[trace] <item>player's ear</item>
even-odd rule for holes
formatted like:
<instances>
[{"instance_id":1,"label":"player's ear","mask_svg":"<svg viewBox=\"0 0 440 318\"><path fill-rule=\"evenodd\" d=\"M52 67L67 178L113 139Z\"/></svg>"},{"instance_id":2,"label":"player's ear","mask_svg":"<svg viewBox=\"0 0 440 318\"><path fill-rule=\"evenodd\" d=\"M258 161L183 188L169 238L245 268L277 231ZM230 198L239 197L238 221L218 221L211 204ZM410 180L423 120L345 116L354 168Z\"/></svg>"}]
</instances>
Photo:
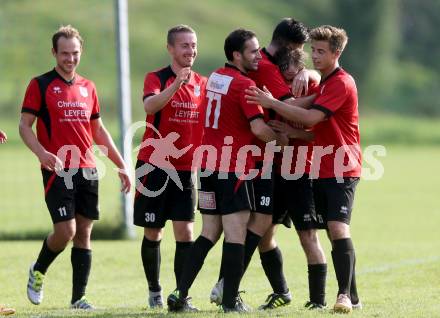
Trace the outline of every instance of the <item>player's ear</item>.
<instances>
[{"instance_id":1,"label":"player's ear","mask_svg":"<svg viewBox=\"0 0 440 318\"><path fill-rule=\"evenodd\" d=\"M55 57L56 56L56 52L54 48L52 48L51 51L52 51L52 55Z\"/></svg>"},{"instance_id":2,"label":"player's ear","mask_svg":"<svg viewBox=\"0 0 440 318\"><path fill-rule=\"evenodd\" d=\"M242 56L240 52L238 51L234 51L233 54L233 60L236 61L240 61Z\"/></svg>"}]
</instances>

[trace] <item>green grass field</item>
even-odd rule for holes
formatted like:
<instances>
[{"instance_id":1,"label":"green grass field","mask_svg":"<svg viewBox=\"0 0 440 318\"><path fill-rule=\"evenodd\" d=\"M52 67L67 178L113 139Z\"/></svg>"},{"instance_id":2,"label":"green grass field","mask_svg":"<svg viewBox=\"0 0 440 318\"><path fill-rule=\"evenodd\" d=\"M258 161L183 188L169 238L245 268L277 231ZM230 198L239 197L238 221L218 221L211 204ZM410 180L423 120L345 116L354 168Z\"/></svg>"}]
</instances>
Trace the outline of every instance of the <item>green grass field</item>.
<instances>
[{"instance_id":1,"label":"green grass field","mask_svg":"<svg viewBox=\"0 0 440 318\"><path fill-rule=\"evenodd\" d=\"M435 138L435 142L420 142L418 146L408 146L403 142L387 146L387 156L380 159L385 168L385 175L378 181L362 181L358 188L352 225L353 236L358 258L357 265L359 292L365 307L363 311L353 313L354 317L385 317L389 318L440 317L440 242L438 231L440 220L440 210L438 203L440 149ZM146 284L140 260L140 239L132 241L94 241L93 267L87 295L100 309L93 313L77 313L66 309L70 300L71 282L70 253L68 249L58 258L48 272L45 288L45 300L41 306L33 306L26 299L26 283L28 266L36 257L42 241L0 241L0 302L14 305L18 311L17 317L67 317L71 316L110 317L131 317L162 316L167 312L146 310ZM21 146L11 132L11 142L7 149L2 148L0 159L2 173L1 233L18 234L46 231L51 223L42 201L41 178L38 174L36 160ZM280 228L277 238L284 254L285 271L294 299L292 306L266 313L251 313L256 316L317 317L334 316L327 311L323 313L308 312L301 307L307 299L307 277L305 260L294 231ZM210 254L203 269L191 290L194 304L203 310L198 317L214 317L219 315L217 308L209 304L208 297L210 290L216 279L220 260L220 249L218 245ZM263 302L270 290L256 254L240 287L248 292L242 298L255 309ZM118 185L116 177L108 175L103 181L101 191L103 217L101 231L116 224L114 218L118 218ZM165 295L175 287L172 263L174 244L171 231L168 227L162 245L162 274L161 279ZM335 300L336 282L332 266L329 266L327 301L331 306ZM385 128L377 132L372 128L381 126L381 120L366 120L363 127L368 127L370 135L387 132ZM330 256L329 244L322 232L326 255ZM426 127L421 136L430 134L430 123L418 124ZM22 180L23 174L16 175L17 169L25 169L26 177ZM200 222L196 222L197 234Z\"/></svg>"}]
</instances>

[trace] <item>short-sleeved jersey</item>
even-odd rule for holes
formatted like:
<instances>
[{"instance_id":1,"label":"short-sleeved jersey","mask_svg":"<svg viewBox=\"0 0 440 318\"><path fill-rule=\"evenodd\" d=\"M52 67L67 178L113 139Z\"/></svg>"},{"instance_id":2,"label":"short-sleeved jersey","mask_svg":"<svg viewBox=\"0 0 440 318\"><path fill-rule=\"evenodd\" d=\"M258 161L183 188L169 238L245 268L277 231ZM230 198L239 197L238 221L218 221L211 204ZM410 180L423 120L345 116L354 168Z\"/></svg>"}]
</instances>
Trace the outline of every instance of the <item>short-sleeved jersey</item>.
<instances>
[{"instance_id":1,"label":"short-sleeved jersey","mask_svg":"<svg viewBox=\"0 0 440 318\"><path fill-rule=\"evenodd\" d=\"M273 56L269 54L264 47L260 51L262 58L258 64L258 69L255 71L249 72L249 77L255 81L257 87L261 89L265 86L271 93L274 98L282 101L293 97L290 86L285 81ZM264 109L265 115L265 120L267 121L276 117L276 113L272 110ZM255 139L255 143L260 147L263 153L265 147L265 143L259 139ZM263 160L263 156L262 156L256 160Z\"/></svg>"},{"instance_id":2,"label":"short-sleeved jersey","mask_svg":"<svg viewBox=\"0 0 440 318\"><path fill-rule=\"evenodd\" d=\"M203 104L206 109L205 128L203 139L203 144L213 146L217 150L217 154L215 163L210 161L202 160L202 167L213 171L230 172L237 172L242 173L254 167L255 161L253 156L247 152L239 151L244 146L253 145L255 137L250 128L250 122L258 118L263 118L264 114L261 105L249 104L245 98L245 89L251 86L255 86L255 82L237 68L230 64L226 64L225 67L218 69L210 75L206 88L206 98ZM232 137L232 145L228 141L226 146L231 147L230 160L221 149L225 146L225 137ZM224 160L221 159L223 153Z\"/></svg>"},{"instance_id":3,"label":"short-sleeved jersey","mask_svg":"<svg viewBox=\"0 0 440 318\"><path fill-rule=\"evenodd\" d=\"M292 161L290 167L290 171L283 171L284 173L297 174L301 175L304 174L309 174L311 165L313 151L313 147L314 143L299 139L290 139L289 145L293 147ZM314 82L309 82L308 89L308 96L312 95L319 92L319 85ZM281 155L275 157L275 163L277 167L276 171L279 173L281 172L282 157L283 154L279 154ZM288 123L290 122L277 114L277 119Z\"/></svg>"},{"instance_id":4,"label":"short-sleeved jersey","mask_svg":"<svg viewBox=\"0 0 440 318\"><path fill-rule=\"evenodd\" d=\"M76 149L76 154L79 155L79 162L77 167L72 157L73 153L70 151L60 156L62 160L65 158L64 164L66 168L89 167L95 167L95 162L92 149L93 139L91 125L91 121L100 117L100 108L94 83L76 74L72 81L67 81L53 69L46 73L31 80L27 89L22 106L21 112L33 114L38 117L36 129L37 133L37 139L46 150L56 155L63 146L67 146Z\"/></svg>"},{"instance_id":5,"label":"short-sleeved jersey","mask_svg":"<svg viewBox=\"0 0 440 318\"><path fill-rule=\"evenodd\" d=\"M204 98L206 78L192 70L188 83L183 84L164 107L153 115L147 115L146 120L148 124L143 137L142 142L146 141L146 146L142 147L138 155L138 159L160 167L160 163L150 162L150 158L155 149L147 140L152 138L156 139L165 138L169 133L174 132L178 134L179 138L174 142L174 146L180 150L192 144L193 146L181 156L177 158L170 156L168 161L178 170L187 171L192 170L193 152L201 143L203 133L204 113L201 104ZM144 85L144 99L150 96L158 94L173 83L176 77L170 66L168 66L157 71L148 73L145 78ZM159 132L160 136L156 133Z\"/></svg>"},{"instance_id":6,"label":"short-sleeved jersey","mask_svg":"<svg viewBox=\"0 0 440 318\"><path fill-rule=\"evenodd\" d=\"M313 103L312 108L325 112L327 119L314 126L315 138L315 146L323 146L321 147L333 146L332 154L324 155L321 160L319 174L319 178L329 178L340 177L342 172L344 177L360 177L361 173L361 156L360 145L359 122L357 89L354 80L343 68L337 68L331 74L321 81L319 86L320 93ZM342 171L341 158L343 158L343 164L351 168L349 171ZM350 154L350 164L348 154ZM334 162L339 162L336 166ZM316 152L315 147L314 156Z\"/></svg>"}]
</instances>

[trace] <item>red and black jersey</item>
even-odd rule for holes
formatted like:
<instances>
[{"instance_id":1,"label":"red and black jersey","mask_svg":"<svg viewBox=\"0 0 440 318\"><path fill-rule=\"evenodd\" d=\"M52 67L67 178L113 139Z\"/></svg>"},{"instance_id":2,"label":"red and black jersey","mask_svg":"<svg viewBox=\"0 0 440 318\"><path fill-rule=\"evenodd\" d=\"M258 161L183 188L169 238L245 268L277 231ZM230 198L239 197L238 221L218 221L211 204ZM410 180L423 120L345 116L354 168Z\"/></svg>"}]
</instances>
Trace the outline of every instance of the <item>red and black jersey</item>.
<instances>
[{"instance_id":1,"label":"red and black jersey","mask_svg":"<svg viewBox=\"0 0 440 318\"><path fill-rule=\"evenodd\" d=\"M291 88L285 81L273 56L269 54L264 47L260 51L262 58L259 62L257 70L249 72L249 77L255 81L257 87L261 89L265 86L271 93L273 97L281 101L292 98ZM265 121L269 121L271 119L275 119L276 115L275 111L264 109L265 117ZM258 139L256 137L254 143L260 147L263 155L265 147L265 143ZM258 160L263 160L263 156L261 156Z\"/></svg>"},{"instance_id":2,"label":"red and black jersey","mask_svg":"<svg viewBox=\"0 0 440 318\"><path fill-rule=\"evenodd\" d=\"M314 143L299 139L290 139L289 145L294 147L293 150L292 161L290 166L285 168L289 169L290 167L290 171L283 171L284 173L297 174L301 175L304 174L309 174L312 160L313 148ZM308 96L319 93L319 85L315 82L309 82L308 89ZM282 156L284 154L280 154L275 157L275 163L277 167L277 172L281 172ZM285 122L290 124L295 125L277 114L277 119Z\"/></svg>"},{"instance_id":3,"label":"red and black jersey","mask_svg":"<svg viewBox=\"0 0 440 318\"><path fill-rule=\"evenodd\" d=\"M314 126L315 138L315 146L323 146L321 147L333 146L332 154L324 155L321 160L319 174L319 178L332 178L341 176L346 177L360 177L361 173L361 159L359 125L358 103L357 90L354 79L343 69L337 68L331 74L321 81L319 86L320 90L320 94L315 100L312 108L320 110L326 114L327 119ZM342 160L344 166L350 166L351 170L340 172Z\"/></svg>"},{"instance_id":4,"label":"red and black jersey","mask_svg":"<svg viewBox=\"0 0 440 318\"><path fill-rule=\"evenodd\" d=\"M183 84L164 107L153 115L148 115L146 119L147 123L154 126L156 132L151 127L146 128L142 141L152 138L156 139L161 138L165 138L170 132L177 132L180 136L174 144L177 149L182 149L192 144L193 146L184 154L178 158L168 157L170 163L178 170L188 171L192 169L192 163L194 150L200 145L203 133L203 129L204 113L201 105L204 98L206 82L206 77L192 71L190 78L188 83ZM173 83L177 75L172 70L170 65L157 71L148 73L145 78L143 99L158 94ZM148 144L140 149L138 159L146 162L150 162L150 158L155 148ZM156 133L158 131L160 136Z\"/></svg>"},{"instance_id":5,"label":"red and black jersey","mask_svg":"<svg viewBox=\"0 0 440 318\"><path fill-rule=\"evenodd\" d=\"M232 172L236 171L236 166L243 167L244 171L238 172L245 172L254 166L254 158L245 152L239 154L240 149L244 146L253 145L255 137L250 128L250 122L257 118L263 118L263 110L261 106L248 103L245 97L245 89L251 86L255 86L255 82L237 68L230 64L226 64L225 67L218 69L210 75L206 88L206 97L203 106L206 110L205 129L203 140L203 144L213 146L217 151L216 163L210 162L202 161L202 167L211 170L225 172ZM225 146L225 137L233 137L227 144L231 149L230 159L222 151L222 147ZM224 158L221 162L222 153Z\"/></svg>"},{"instance_id":6,"label":"red and black jersey","mask_svg":"<svg viewBox=\"0 0 440 318\"><path fill-rule=\"evenodd\" d=\"M91 147L93 142L91 126L91 121L100 117L100 108L94 83L76 74L72 81L67 81L53 69L46 73L31 80L28 86L24 99L21 112L26 113L30 113L38 117L36 129L38 140L47 151L57 155L58 151L64 146L72 146L79 151L79 167L95 167L95 162ZM61 159L66 158L64 163L66 168L76 168L72 158L73 152L68 152L65 157L61 156ZM89 153L86 156L86 152L90 149Z\"/></svg>"}]
</instances>

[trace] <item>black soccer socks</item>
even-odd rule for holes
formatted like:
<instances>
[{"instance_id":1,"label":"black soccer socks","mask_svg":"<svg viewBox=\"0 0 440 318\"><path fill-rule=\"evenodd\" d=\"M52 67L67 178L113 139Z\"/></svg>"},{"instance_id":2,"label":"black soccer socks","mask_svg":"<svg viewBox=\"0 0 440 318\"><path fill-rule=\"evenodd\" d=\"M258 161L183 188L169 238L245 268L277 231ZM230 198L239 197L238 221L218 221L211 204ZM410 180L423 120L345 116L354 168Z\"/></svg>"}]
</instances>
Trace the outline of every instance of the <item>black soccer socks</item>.
<instances>
[{"instance_id":1,"label":"black soccer socks","mask_svg":"<svg viewBox=\"0 0 440 318\"><path fill-rule=\"evenodd\" d=\"M283 260L282 255L280 249L277 247L271 250L260 254L261 263L267 277L275 294L284 294L288 293L287 283L284 275L283 268Z\"/></svg>"},{"instance_id":2,"label":"black soccer socks","mask_svg":"<svg viewBox=\"0 0 440 318\"><path fill-rule=\"evenodd\" d=\"M224 242L223 247L223 268L225 269L224 276L223 304L226 308L234 308L238 294L238 290L241 279L244 269L244 260L245 248L243 244Z\"/></svg>"},{"instance_id":3,"label":"black soccer socks","mask_svg":"<svg viewBox=\"0 0 440 318\"><path fill-rule=\"evenodd\" d=\"M333 243L332 257L333 261L339 289L338 294L344 294L350 297L350 288L352 277L354 261L354 250L351 238L342 239L334 240Z\"/></svg>"},{"instance_id":4,"label":"black soccer socks","mask_svg":"<svg viewBox=\"0 0 440 318\"><path fill-rule=\"evenodd\" d=\"M327 274L327 264L316 264L310 265L309 263L308 268L308 272L309 292L310 302L321 305L326 306L325 297L326 276Z\"/></svg>"},{"instance_id":5,"label":"black soccer socks","mask_svg":"<svg viewBox=\"0 0 440 318\"><path fill-rule=\"evenodd\" d=\"M176 287L178 283L179 283L185 260L189 250L193 243L192 241L188 242L182 242L176 241L176 245L174 261L174 270L176 281Z\"/></svg>"},{"instance_id":6,"label":"black soccer socks","mask_svg":"<svg viewBox=\"0 0 440 318\"><path fill-rule=\"evenodd\" d=\"M159 282L160 268L161 261L160 244L161 241L151 241L144 237L142 242L141 253L143 266L145 274L148 284L149 290L153 292L157 292L161 291L161 287Z\"/></svg>"},{"instance_id":7,"label":"black soccer socks","mask_svg":"<svg viewBox=\"0 0 440 318\"><path fill-rule=\"evenodd\" d=\"M193 245L189 250L188 255L185 260L180 280L176 288L180 291L180 297L187 298L188 292L196 277L203 265L206 257L210 250L214 246L213 242L203 236L199 236L195 241Z\"/></svg>"},{"instance_id":8,"label":"black soccer socks","mask_svg":"<svg viewBox=\"0 0 440 318\"><path fill-rule=\"evenodd\" d=\"M44 275L46 273L48 268L50 265L55 259L64 249L60 251L56 252L51 251L47 245L47 237L44 241L38 257L33 269L40 272Z\"/></svg>"},{"instance_id":9,"label":"black soccer socks","mask_svg":"<svg viewBox=\"0 0 440 318\"><path fill-rule=\"evenodd\" d=\"M92 255L92 251L88 249L79 248L73 247L71 250L71 261L73 273L72 278L72 297L71 302L72 304L83 297L85 294L86 287L88 282L89 274L91 269Z\"/></svg>"}]
</instances>

